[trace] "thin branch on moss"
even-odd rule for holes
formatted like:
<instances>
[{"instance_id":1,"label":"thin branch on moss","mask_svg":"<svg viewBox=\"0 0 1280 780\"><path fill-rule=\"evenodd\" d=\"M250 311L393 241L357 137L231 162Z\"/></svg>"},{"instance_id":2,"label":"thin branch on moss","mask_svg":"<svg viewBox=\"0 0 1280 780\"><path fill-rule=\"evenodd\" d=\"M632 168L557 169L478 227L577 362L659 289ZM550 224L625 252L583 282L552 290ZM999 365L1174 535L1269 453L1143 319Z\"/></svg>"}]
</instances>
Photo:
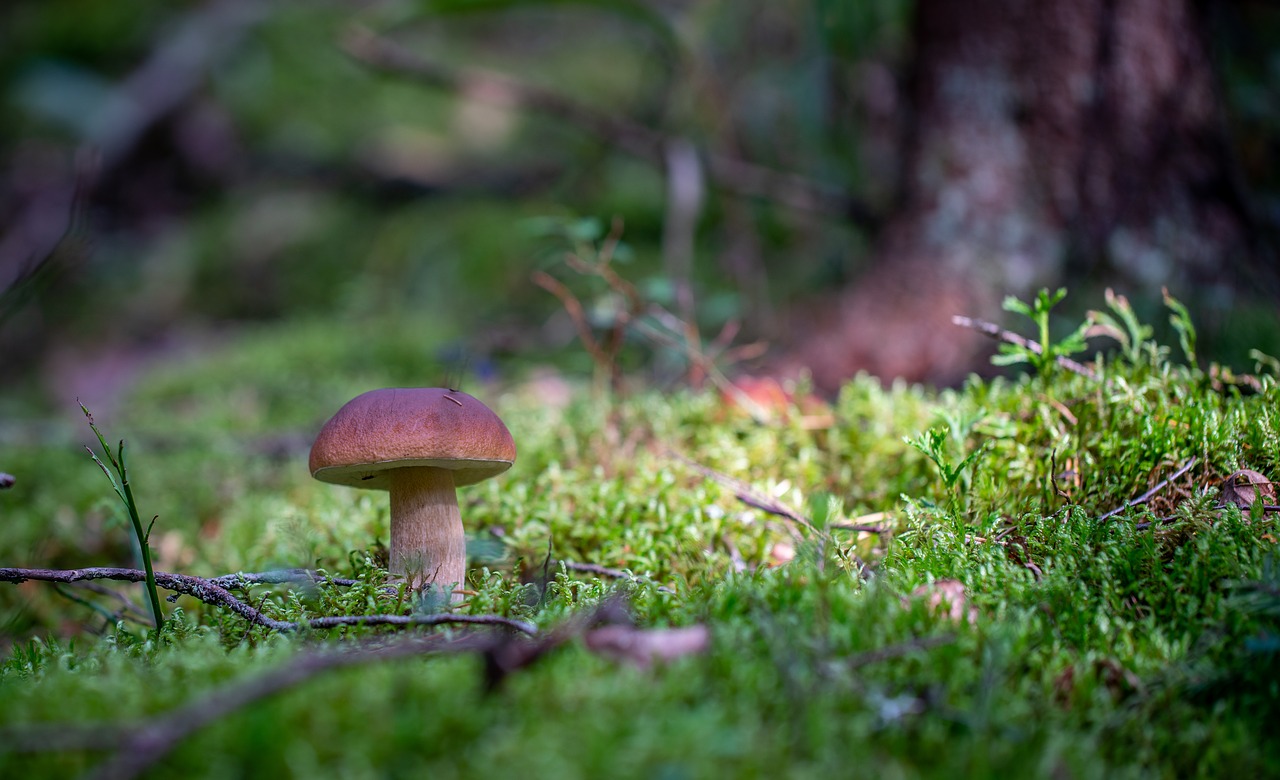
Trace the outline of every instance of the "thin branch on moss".
<instances>
[{"instance_id":1,"label":"thin branch on moss","mask_svg":"<svg viewBox=\"0 0 1280 780\"><path fill-rule=\"evenodd\" d=\"M614 595L532 640L491 633L469 633L448 639L439 635L363 642L350 649L304 652L274 670L224 685L207 695L131 726L115 724L50 724L0 730L0 741L24 752L79 750L114 750L114 755L99 765L90 777L96 780L129 780L144 773L192 734L256 702L306 682L323 673L359 665L427 655L481 653L486 661L485 679L488 690L496 688L509 675L532 664L550 652L599 625L630 624L625 598Z\"/></svg>"},{"instance_id":2,"label":"thin branch on moss","mask_svg":"<svg viewBox=\"0 0 1280 780\"><path fill-rule=\"evenodd\" d=\"M890 526L886 525L866 524L833 524L828 527L832 530L862 533L883 534L892 530Z\"/></svg>"},{"instance_id":3,"label":"thin branch on moss","mask_svg":"<svg viewBox=\"0 0 1280 780\"><path fill-rule=\"evenodd\" d=\"M253 624L277 631L290 632L311 629L324 629L347 625L384 625L395 626L457 624L499 625L530 635L538 634L536 626L526 622L494 615L441 614L437 615L366 615L321 617L296 622L276 620L238 599L224 588L205 578L155 571L155 580L158 586L185 595L191 596L207 604L228 609ZM130 582L145 581L146 572L134 569L100 567L70 570L0 568L0 582L20 583L29 580L66 583L102 579Z\"/></svg>"},{"instance_id":4,"label":"thin branch on moss","mask_svg":"<svg viewBox=\"0 0 1280 780\"><path fill-rule=\"evenodd\" d=\"M1166 486L1186 473L1198 462L1198 457L1192 457L1179 468L1174 474L1158 483L1143 494L1108 512L1095 519L1100 522L1106 520L1117 514L1135 506L1145 503Z\"/></svg>"},{"instance_id":5,"label":"thin branch on moss","mask_svg":"<svg viewBox=\"0 0 1280 780\"><path fill-rule=\"evenodd\" d=\"M816 534L824 533L806 517L784 505L759 494L744 482L705 466L679 453L672 451L670 455L704 476L730 489L738 500L747 505L765 512L785 519L798 526Z\"/></svg>"},{"instance_id":6,"label":"thin branch on moss","mask_svg":"<svg viewBox=\"0 0 1280 780\"><path fill-rule=\"evenodd\" d=\"M299 629L307 628L325 629L348 625L428 626L452 624L499 626L513 629L521 633L531 636L537 635L538 631L536 626L530 623L496 615L442 614L430 615L365 615L320 617L301 621L293 625Z\"/></svg>"},{"instance_id":7,"label":"thin branch on moss","mask_svg":"<svg viewBox=\"0 0 1280 780\"><path fill-rule=\"evenodd\" d=\"M214 577L208 580L214 584L229 590L255 584L279 584L295 582L311 582L315 584L331 583L341 587L349 587L359 584L360 580L330 577L309 569L293 568L262 572L250 573L240 572Z\"/></svg>"},{"instance_id":8,"label":"thin branch on moss","mask_svg":"<svg viewBox=\"0 0 1280 780\"><path fill-rule=\"evenodd\" d=\"M721 484L733 491L736 498L744 504L789 521L792 525L809 531L819 538L823 544L835 542L827 529L818 528L808 518L796 511L780 503L759 494L744 482L709 468L674 451L669 451L670 455L706 477ZM845 556L857 569L860 576L867 577L871 569L864 560L850 549L840 549L839 555ZM793 529L793 538L799 539L801 535Z\"/></svg>"},{"instance_id":9,"label":"thin branch on moss","mask_svg":"<svg viewBox=\"0 0 1280 780\"><path fill-rule=\"evenodd\" d=\"M1021 347L1038 355L1042 353L1042 347L1038 342L1026 338L1013 332L1000 328L997 324L983 320L960 315L953 315L952 321L955 325L975 330L989 337ZM1092 379L1096 379L1096 374L1090 367L1064 356L1059 355L1056 359L1056 363L1065 369Z\"/></svg>"}]
</instances>

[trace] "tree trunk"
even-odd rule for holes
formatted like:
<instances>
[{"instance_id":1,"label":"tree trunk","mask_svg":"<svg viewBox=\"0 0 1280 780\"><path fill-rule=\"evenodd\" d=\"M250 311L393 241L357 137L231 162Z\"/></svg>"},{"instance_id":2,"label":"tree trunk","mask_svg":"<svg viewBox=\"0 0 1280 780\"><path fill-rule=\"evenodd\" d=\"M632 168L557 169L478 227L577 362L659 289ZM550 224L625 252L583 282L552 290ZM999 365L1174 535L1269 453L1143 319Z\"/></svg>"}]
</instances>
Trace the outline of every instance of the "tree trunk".
<instances>
[{"instance_id":1,"label":"tree trunk","mask_svg":"<svg viewBox=\"0 0 1280 780\"><path fill-rule=\"evenodd\" d=\"M906 151L902 203L879 236L870 272L822 313L796 324L806 340L792 353L812 370L816 386L830 390L856 371L951 383L973 368L986 347L980 338L949 323L953 313L995 317L1005 294L1024 296L1041 286L1057 285L1067 273L1120 285L1180 289L1229 283L1223 271L1250 254L1248 217L1231 171L1211 65L1201 33L1202 24L1188 0L1072 0L1047 4L1025 0L918 0L915 29L916 59L910 93L914 114Z\"/></svg>"}]
</instances>

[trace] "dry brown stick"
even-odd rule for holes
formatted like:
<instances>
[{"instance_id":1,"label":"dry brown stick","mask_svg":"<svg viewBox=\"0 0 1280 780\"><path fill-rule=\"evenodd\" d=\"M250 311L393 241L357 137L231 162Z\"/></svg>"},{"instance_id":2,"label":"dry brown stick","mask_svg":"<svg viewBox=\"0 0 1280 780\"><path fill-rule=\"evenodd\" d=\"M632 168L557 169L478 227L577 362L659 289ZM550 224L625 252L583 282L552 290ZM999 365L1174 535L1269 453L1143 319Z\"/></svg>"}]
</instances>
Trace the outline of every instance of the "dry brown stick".
<instances>
[{"instance_id":1,"label":"dry brown stick","mask_svg":"<svg viewBox=\"0 0 1280 780\"><path fill-rule=\"evenodd\" d=\"M204 578L157 571L154 576L157 585L171 591L191 596L207 604L228 609L255 625L282 632L300 631L309 628L330 628L346 625L434 625L454 623L468 624L500 625L531 635L537 634L537 628L529 623L499 616L451 614L406 616L394 615L330 616L295 622L275 620L237 598L224 588ZM134 582L145 581L146 572L134 569L98 567L70 570L0 568L0 582L20 583L29 580L66 583L100 579Z\"/></svg>"},{"instance_id":2,"label":"dry brown stick","mask_svg":"<svg viewBox=\"0 0 1280 780\"><path fill-rule=\"evenodd\" d=\"M534 636L539 632L533 624L496 615L442 614L427 615L372 615L330 616L306 619L294 624L298 629L308 628L323 629L352 625L425 626L456 624L499 626L513 629L527 635Z\"/></svg>"},{"instance_id":3,"label":"dry brown stick","mask_svg":"<svg viewBox=\"0 0 1280 780\"><path fill-rule=\"evenodd\" d=\"M887 525L867 524L833 524L828 527L835 530L881 534L891 530L891 526Z\"/></svg>"},{"instance_id":4,"label":"dry brown stick","mask_svg":"<svg viewBox=\"0 0 1280 780\"><path fill-rule=\"evenodd\" d=\"M736 498L744 504L784 519L815 534L824 542L834 542L829 532L816 526L806 517L784 505L761 495L753 490L749 485L722 473L709 468L673 450L668 450L670 455L706 477L723 485L733 491ZM851 550L842 551L857 567L860 575L864 577L869 574L870 568L864 560ZM798 532L793 538L799 538Z\"/></svg>"},{"instance_id":5,"label":"dry brown stick","mask_svg":"<svg viewBox=\"0 0 1280 780\"><path fill-rule=\"evenodd\" d=\"M1193 456L1169 477L1163 480L1141 495L1099 516L1096 520L1101 521L1106 520L1119 513L1134 506L1144 503L1174 480L1180 477L1192 468L1198 461L1198 457Z\"/></svg>"},{"instance_id":6,"label":"dry brown stick","mask_svg":"<svg viewBox=\"0 0 1280 780\"><path fill-rule=\"evenodd\" d=\"M1145 530L1155 525L1167 525L1171 524L1177 520L1179 516L1175 515L1150 521L1141 522L1134 525L1134 530ZM1265 513L1280 513L1280 505L1265 505L1261 507L1261 511Z\"/></svg>"},{"instance_id":7,"label":"dry brown stick","mask_svg":"<svg viewBox=\"0 0 1280 780\"><path fill-rule=\"evenodd\" d=\"M814 533L821 534L823 532L804 516L780 503L762 496L745 483L701 464L677 452L670 451L670 455L704 476L730 489L738 500L747 505L773 515L777 516Z\"/></svg>"},{"instance_id":8,"label":"dry brown stick","mask_svg":"<svg viewBox=\"0 0 1280 780\"><path fill-rule=\"evenodd\" d=\"M1002 328L991 322L959 315L953 315L952 320L953 324L975 330L997 340L1006 342L1026 349L1036 354L1042 354L1042 347L1039 343ZM1065 356L1058 356L1055 361L1065 369L1092 379L1096 378L1094 371L1087 366Z\"/></svg>"},{"instance_id":9,"label":"dry brown stick","mask_svg":"<svg viewBox=\"0 0 1280 780\"><path fill-rule=\"evenodd\" d=\"M253 573L238 572L209 578L209 581L228 590L246 585L259 584L279 584L293 582L310 582L316 584L331 583L338 586L349 587L358 584L359 580L325 576L308 569L295 568Z\"/></svg>"},{"instance_id":10,"label":"dry brown stick","mask_svg":"<svg viewBox=\"0 0 1280 780\"><path fill-rule=\"evenodd\" d=\"M420 656L474 652L484 654L489 687L499 685L504 677L531 664L599 623L626 622L625 602L613 596L588 612L579 614L533 641L489 634L465 634L448 640L440 635L361 644L353 649L304 652L276 670L224 685L208 695L131 726L115 724L52 724L0 730L0 741L26 752L61 750L114 750L114 754L89 776L98 780L129 780L142 774L194 733L251 704L305 682L325 672L370 663Z\"/></svg>"},{"instance_id":11,"label":"dry brown stick","mask_svg":"<svg viewBox=\"0 0 1280 780\"><path fill-rule=\"evenodd\" d=\"M474 69L459 69L431 61L365 28L352 26L342 37L339 45L351 57L371 67L478 100L500 105L524 108L571 124L605 141L624 152L658 166L665 165L666 150L673 145L673 139L637 123L583 105L560 94L490 72ZM845 217L863 229L874 229L880 220L864 202L837 188L796 174L774 170L722 154L706 155L707 176L716 184L741 195L766 199L796 210Z\"/></svg>"}]
</instances>

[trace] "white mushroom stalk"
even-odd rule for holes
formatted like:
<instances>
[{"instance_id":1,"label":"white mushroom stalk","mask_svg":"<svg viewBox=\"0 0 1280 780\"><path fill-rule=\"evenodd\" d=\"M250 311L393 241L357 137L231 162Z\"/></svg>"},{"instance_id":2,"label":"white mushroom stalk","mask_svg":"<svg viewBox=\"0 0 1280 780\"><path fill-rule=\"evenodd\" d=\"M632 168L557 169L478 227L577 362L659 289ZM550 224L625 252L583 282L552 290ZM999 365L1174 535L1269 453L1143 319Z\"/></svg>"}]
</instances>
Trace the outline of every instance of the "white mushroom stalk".
<instances>
[{"instance_id":1,"label":"white mushroom stalk","mask_svg":"<svg viewBox=\"0 0 1280 780\"><path fill-rule=\"evenodd\" d=\"M350 401L325 424L311 449L310 470L315 479L341 485L390 491L391 508L390 574L416 588L431 585L443 589L466 584L466 543L455 488L484 480L510 468L517 454L510 433L500 419L481 402L464 392L435 388L402 388L370 391Z\"/></svg>"},{"instance_id":2,"label":"white mushroom stalk","mask_svg":"<svg viewBox=\"0 0 1280 780\"><path fill-rule=\"evenodd\" d=\"M391 518L389 560L390 573L403 577L415 589L434 582L443 588L465 583L467 556L464 529L458 504L452 470L421 467L393 469L389 472Z\"/></svg>"}]
</instances>

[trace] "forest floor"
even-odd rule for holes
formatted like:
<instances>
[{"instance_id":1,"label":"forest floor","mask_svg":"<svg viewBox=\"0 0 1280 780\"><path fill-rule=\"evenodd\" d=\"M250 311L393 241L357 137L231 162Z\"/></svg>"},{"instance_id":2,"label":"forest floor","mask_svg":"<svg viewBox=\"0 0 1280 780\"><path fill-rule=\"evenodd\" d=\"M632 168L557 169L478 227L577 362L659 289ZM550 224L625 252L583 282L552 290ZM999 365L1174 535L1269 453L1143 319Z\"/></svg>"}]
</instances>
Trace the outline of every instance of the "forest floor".
<instances>
[{"instance_id":1,"label":"forest floor","mask_svg":"<svg viewBox=\"0 0 1280 780\"><path fill-rule=\"evenodd\" d=\"M372 339L326 321L268 329L144 373L112 413L94 418L115 456L122 437L130 490L153 557L165 625L157 633L141 576L131 517L81 443L111 465L84 418L6 431L1 548L0 775L13 776L369 777L503 775L586 777L834 776L991 777L1271 775L1280 770L1280 748L1269 732L1280 710L1280 587L1273 475L1280 471L1276 361L1259 353L1257 375L1236 377L1196 365L1192 324L1183 319L1179 345L1157 345L1120 298L1093 325L1112 336L1108 355L1072 364L1073 339L1004 347L1029 372L942 391L857 377L828 402L796 385L665 391L576 381L556 372L527 372L464 388L501 414L520 450L510 472L459 492L471 565L455 606L386 583L387 495L312 481L304 463L315 430L341 403L369 387L421 384L421 350L399 325ZM1042 324L1047 298L1024 312Z\"/></svg>"}]
</instances>

